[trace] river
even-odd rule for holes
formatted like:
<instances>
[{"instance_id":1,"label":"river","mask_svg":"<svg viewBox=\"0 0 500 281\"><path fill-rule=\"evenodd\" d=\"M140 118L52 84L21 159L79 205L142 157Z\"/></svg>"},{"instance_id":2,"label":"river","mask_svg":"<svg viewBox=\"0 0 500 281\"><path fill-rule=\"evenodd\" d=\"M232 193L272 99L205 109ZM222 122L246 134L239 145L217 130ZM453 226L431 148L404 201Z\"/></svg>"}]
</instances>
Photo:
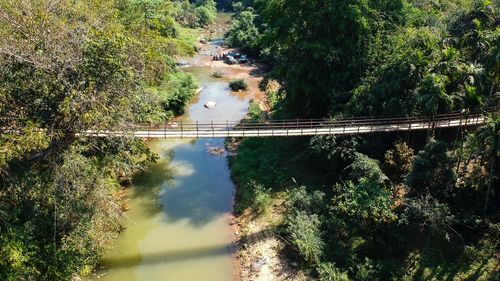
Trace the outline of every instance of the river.
<instances>
[{"instance_id":1,"label":"river","mask_svg":"<svg viewBox=\"0 0 500 281\"><path fill-rule=\"evenodd\" d=\"M112 251L102 258L101 269L91 280L119 281L157 280L180 281L212 280L220 281L237 279L238 273L234 266L233 247L234 237L229 221L232 211L234 187L225 155L213 156L206 152L209 147L224 147L224 139L178 139L176 140L153 140L149 142L150 148L160 156L160 160L145 173L134 179L130 194L128 221L125 231L121 234ZM216 70L221 70L226 73L242 73L242 69L230 69L229 67L208 65L209 57L202 52L187 61L194 64L182 69L194 75L203 89L188 107L186 114L179 119L192 121L211 120L238 120L245 117L251 96L250 92L232 93L228 87L227 79L215 79L210 76ZM217 101L217 107L210 110L203 107L208 100ZM219 49L215 44L210 44L205 50L212 51Z\"/></svg>"}]
</instances>

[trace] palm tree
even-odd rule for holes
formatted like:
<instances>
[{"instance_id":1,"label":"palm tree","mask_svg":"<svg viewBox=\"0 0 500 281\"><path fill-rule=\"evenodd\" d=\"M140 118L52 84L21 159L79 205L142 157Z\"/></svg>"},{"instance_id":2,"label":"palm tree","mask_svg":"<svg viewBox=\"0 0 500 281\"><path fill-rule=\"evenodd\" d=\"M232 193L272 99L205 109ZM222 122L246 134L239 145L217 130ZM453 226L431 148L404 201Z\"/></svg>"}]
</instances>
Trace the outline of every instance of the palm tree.
<instances>
[{"instance_id":1,"label":"palm tree","mask_svg":"<svg viewBox=\"0 0 500 281\"><path fill-rule=\"evenodd\" d=\"M421 93L418 98L418 101L424 112L429 116L434 117L439 111L444 110L449 110L453 107L454 101L453 97L447 94L446 87L449 80L447 76L433 73L430 73L425 76L421 85L419 88L419 92Z\"/></svg>"},{"instance_id":2,"label":"palm tree","mask_svg":"<svg viewBox=\"0 0 500 281\"><path fill-rule=\"evenodd\" d=\"M500 117L497 113L496 116L490 116L487 123L485 127L481 128L477 133L477 138L482 147L483 147L482 154L483 159L488 161L489 171L487 193L486 191L484 211L487 211L489 197L493 183L496 180L495 167L497 167L500 156Z\"/></svg>"},{"instance_id":3,"label":"palm tree","mask_svg":"<svg viewBox=\"0 0 500 281\"><path fill-rule=\"evenodd\" d=\"M421 85L419 88L419 92L421 93L418 97L418 102L425 113L433 119L435 115L441 111L446 110L450 110L453 106L454 100L452 96L448 95L446 90L446 86L449 80L447 76L431 73L425 76ZM433 128L429 128L427 140L429 140L434 134Z\"/></svg>"}]
</instances>

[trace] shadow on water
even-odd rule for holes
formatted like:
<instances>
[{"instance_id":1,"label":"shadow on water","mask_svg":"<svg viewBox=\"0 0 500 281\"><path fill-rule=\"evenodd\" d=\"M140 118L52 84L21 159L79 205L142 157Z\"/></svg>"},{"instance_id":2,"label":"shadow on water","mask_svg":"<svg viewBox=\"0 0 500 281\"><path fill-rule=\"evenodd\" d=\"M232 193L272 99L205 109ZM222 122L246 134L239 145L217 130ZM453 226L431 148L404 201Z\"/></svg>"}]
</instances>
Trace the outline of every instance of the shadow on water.
<instances>
[{"instance_id":1,"label":"shadow on water","mask_svg":"<svg viewBox=\"0 0 500 281\"><path fill-rule=\"evenodd\" d=\"M147 255L127 255L105 259L101 260L104 267L112 267L113 269L131 267L140 264L148 265L161 263L161 264L186 261L210 257L214 257L232 254L235 252L235 247L231 244L227 244L223 245L220 245L201 247L187 249L175 250L147 254Z\"/></svg>"},{"instance_id":2,"label":"shadow on water","mask_svg":"<svg viewBox=\"0 0 500 281\"><path fill-rule=\"evenodd\" d=\"M123 255L118 257L106 258L102 259L102 265L105 267L109 267L114 269L119 268L123 268L135 266L139 264L148 264L146 265L180 262L219 256L236 254L236 245L241 242L247 244L253 244L268 239L274 235L271 230L262 230L262 231L245 236L241 238L240 242L236 243L231 243L225 244L191 248L174 250L139 255Z\"/></svg>"},{"instance_id":3,"label":"shadow on water","mask_svg":"<svg viewBox=\"0 0 500 281\"><path fill-rule=\"evenodd\" d=\"M159 200L162 205L168 221L173 222L184 219L189 219L189 223L197 227L201 227L224 214L231 212L231 207L233 187L227 167L227 163L224 157L216 157L209 155L206 151L206 146L219 145L223 145L221 141L213 141L205 143L205 141L199 141L194 145L182 145L176 148L176 161L174 161L173 166L177 163L187 163L191 164L189 173L185 175L176 175L175 181L162 190L161 198Z\"/></svg>"},{"instance_id":4,"label":"shadow on water","mask_svg":"<svg viewBox=\"0 0 500 281\"><path fill-rule=\"evenodd\" d=\"M132 193L132 198L141 198L146 199L140 208L149 216L153 216L162 211L162 207L158 204L153 204L150 202L156 202L159 194L160 194L163 184L172 184L175 176L175 171L170 166L171 159L163 159L148 167L144 172L133 179L133 183L134 189Z\"/></svg>"}]
</instances>

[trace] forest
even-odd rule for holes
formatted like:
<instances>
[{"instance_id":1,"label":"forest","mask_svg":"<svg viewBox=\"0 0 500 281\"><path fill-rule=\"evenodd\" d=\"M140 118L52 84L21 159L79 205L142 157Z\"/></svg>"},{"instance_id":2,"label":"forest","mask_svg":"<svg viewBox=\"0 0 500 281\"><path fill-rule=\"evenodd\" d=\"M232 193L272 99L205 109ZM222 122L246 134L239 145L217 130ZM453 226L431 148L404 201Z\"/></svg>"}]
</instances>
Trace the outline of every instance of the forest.
<instances>
[{"instance_id":1,"label":"forest","mask_svg":"<svg viewBox=\"0 0 500 281\"><path fill-rule=\"evenodd\" d=\"M230 158L232 175L238 186L236 212L243 216L249 209L263 218L284 214L273 227L285 242L285 255L313 280L500 280L498 259L500 235L500 117L498 109L500 94L500 2L496 0L395 0L391 1L377 0L345 1L335 0L279 0L273 1L249 0L235 2L233 20L225 39L230 46L238 47L268 63L271 69L261 87L268 90L267 83L277 82L281 87L268 93L273 109L267 116L256 106L251 107L251 119L332 118L367 116L379 117L424 115L431 118L437 114L453 112L489 114L487 125L477 129L446 129L423 132L301 138L239 139L238 154Z\"/></svg>"},{"instance_id":2,"label":"forest","mask_svg":"<svg viewBox=\"0 0 500 281\"><path fill-rule=\"evenodd\" d=\"M156 159L142 140L118 137L100 138L75 137L75 133L92 128L122 128L130 122L159 122L180 114L198 86L191 76L177 69L177 57L194 54L196 37L192 30L212 23L216 16L216 2L209 0L202 0L191 3L186 1L131 0L0 0L0 280L69 280L90 274L101 256L123 228L126 205L121 185L126 185L134 174ZM8 130L15 134L3 134Z\"/></svg>"},{"instance_id":3,"label":"forest","mask_svg":"<svg viewBox=\"0 0 500 281\"><path fill-rule=\"evenodd\" d=\"M120 137L91 138L75 135L82 130L105 128L125 129L132 122L163 122L182 113L199 86L192 76L177 68L178 58L195 54L196 30L214 23L218 8L234 12L225 42L268 64L270 70L261 84L273 108L269 115L252 103L249 116L255 120L265 119L412 116L432 116L452 112L488 114L488 124L476 129L459 128L406 133L300 138L239 139L238 153L228 159L237 186L235 211L238 216L249 210L264 218L270 214L283 215L273 229L285 242L284 255L311 280L499 280L500 223L500 0L182 0L1 0L0 5L0 280L77 280L90 274L125 226L127 203L123 187L129 185L132 177L158 159L143 140Z\"/></svg>"}]
</instances>

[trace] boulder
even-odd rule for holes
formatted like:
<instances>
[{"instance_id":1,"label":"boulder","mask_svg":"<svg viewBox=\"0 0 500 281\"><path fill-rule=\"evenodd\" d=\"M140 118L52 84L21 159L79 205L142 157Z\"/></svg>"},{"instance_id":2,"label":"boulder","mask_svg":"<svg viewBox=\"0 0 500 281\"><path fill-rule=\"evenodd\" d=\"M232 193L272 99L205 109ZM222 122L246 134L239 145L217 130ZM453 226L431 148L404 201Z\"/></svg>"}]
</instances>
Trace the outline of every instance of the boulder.
<instances>
[{"instance_id":1,"label":"boulder","mask_svg":"<svg viewBox=\"0 0 500 281\"><path fill-rule=\"evenodd\" d=\"M224 154L225 153L225 149L224 148L216 147L209 147L207 150L210 155L215 156L220 156Z\"/></svg>"},{"instance_id":2,"label":"boulder","mask_svg":"<svg viewBox=\"0 0 500 281\"><path fill-rule=\"evenodd\" d=\"M212 101L208 101L204 106L208 109L211 109L216 107L216 102Z\"/></svg>"}]
</instances>

